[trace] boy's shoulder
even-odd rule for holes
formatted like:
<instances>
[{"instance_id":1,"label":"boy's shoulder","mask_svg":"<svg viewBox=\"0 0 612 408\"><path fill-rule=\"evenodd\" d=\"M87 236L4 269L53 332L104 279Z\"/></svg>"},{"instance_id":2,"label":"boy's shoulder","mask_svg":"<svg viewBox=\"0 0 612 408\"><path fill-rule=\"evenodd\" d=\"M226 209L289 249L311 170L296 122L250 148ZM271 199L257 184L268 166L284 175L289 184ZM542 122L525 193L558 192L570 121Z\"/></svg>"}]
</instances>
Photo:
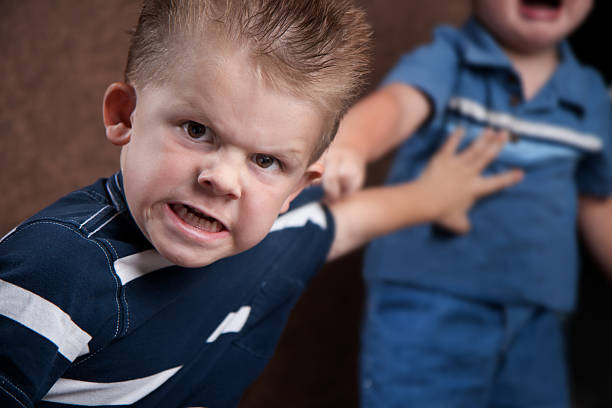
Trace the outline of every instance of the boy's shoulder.
<instances>
[{"instance_id":1,"label":"boy's shoulder","mask_svg":"<svg viewBox=\"0 0 612 408\"><path fill-rule=\"evenodd\" d=\"M89 282L93 288L97 283L89 281L98 279L97 285L116 285L117 278L114 272L114 261L127 254L151 247L132 221L122 192L120 172L111 177L99 179L93 184L70 193L66 195L20 224L0 240L0 278L4 279L11 276L15 279L36 280L42 277L64 282L64 286L68 287L73 283L85 288Z\"/></svg>"},{"instance_id":2,"label":"boy's shoulder","mask_svg":"<svg viewBox=\"0 0 612 408\"><path fill-rule=\"evenodd\" d=\"M75 191L68 194L26 220L15 228L0 240L0 256L5 259L10 257L15 262L31 264L33 267L54 264L62 266L73 263L84 257L89 257L94 253L102 254L106 251L94 240L90 239L93 232L110 217L114 216L118 212L104 193L105 183L101 178L95 184ZM7 265L0 265L4 269Z\"/></svg>"},{"instance_id":3,"label":"boy's shoulder","mask_svg":"<svg viewBox=\"0 0 612 408\"><path fill-rule=\"evenodd\" d=\"M98 341L109 341L115 331L121 306L116 299L119 285L113 270L113 252L102 239L94 239L91 235L118 212L105 194L105 180L101 179L92 185L68 194L22 223L0 240L0 291L11 299L9 308L4 311L14 320L31 329L32 335L26 338L39 348L45 338L56 344L60 352L69 362L89 351L88 345L96 345ZM90 344L92 333L106 333ZM59 325L46 324L44 319L49 319ZM37 316L46 316L42 321Z\"/></svg>"},{"instance_id":4,"label":"boy's shoulder","mask_svg":"<svg viewBox=\"0 0 612 408\"><path fill-rule=\"evenodd\" d=\"M573 91L580 95L586 95L591 99L594 95L594 94L605 99L609 100L607 85L601 72L594 67L584 63L578 62L578 69L575 70L576 77L567 85L575 84Z\"/></svg>"},{"instance_id":5,"label":"boy's shoulder","mask_svg":"<svg viewBox=\"0 0 612 408\"><path fill-rule=\"evenodd\" d=\"M108 199L109 193L106 185L107 179L99 179L93 184L74 191L62 197L47 207L32 216L18 226L15 230L18 230L33 224L44 222L54 222L74 227L78 229L94 221L95 216L106 209L110 209L113 205L112 201Z\"/></svg>"},{"instance_id":6,"label":"boy's shoulder","mask_svg":"<svg viewBox=\"0 0 612 408\"><path fill-rule=\"evenodd\" d=\"M432 42L441 45L443 44L461 54L467 52L471 52L484 55L477 56L485 56L493 51L497 52L498 45L497 42L488 30L473 17L460 25L440 24L434 28Z\"/></svg>"},{"instance_id":7,"label":"boy's shoulder","mask_svg":"<svg viewBox=\"0 0 612 408\"><path fill-rule=\"evenodd\" d=\"M564 40L560 45L561 62L553 79L553 83L557 92L564 101L573 104L578 107L583 114L583 118L586 123L600 123L609 117L610 99L608 88L602 75L598 70L591 66L580 61L575 55L569 42ZM601 137L608 137L606 133Z\"/></svg>"},{"instance_id":8,"label":"boy's shoulder","mask_svg":"<svg viewBox=\"0 0 612 408\"><path fill-rule=\"evenodd\" d=\"M4 279L8 277L20 275L26 279L30 274L49 278L69 280L73 274L79 274L79 279L86 279L83 271L95 267L108 268L112 263L112 254L104 240L95 239L91 236L120 213L109 197L110 193L106 186L106 179L100 179L96 183L68 194L23 222L11 231L0 240L0 278Z\"/></svg>"},{"instance_id":9,"label":"boy's shoulder","mask_svg":"<svg viewBox=\"0 0 612 408\"><path fill-rule=\"evenodd\" d=\"M28 240L38 243L30 246L48 247L53 245L60 249L66 242L54 240L53 235L58 234L64 237L69 236L84 238L91 238L111 220L122 214L128 213L121 189L120 173L108 178L101 178L91 185L82 188L67 194L21 223L0 240L0 245L16 240ZM40 233L46 231L49 235ZM42 242L47 242L43 246Z\"/></svg>"}]
</instances>

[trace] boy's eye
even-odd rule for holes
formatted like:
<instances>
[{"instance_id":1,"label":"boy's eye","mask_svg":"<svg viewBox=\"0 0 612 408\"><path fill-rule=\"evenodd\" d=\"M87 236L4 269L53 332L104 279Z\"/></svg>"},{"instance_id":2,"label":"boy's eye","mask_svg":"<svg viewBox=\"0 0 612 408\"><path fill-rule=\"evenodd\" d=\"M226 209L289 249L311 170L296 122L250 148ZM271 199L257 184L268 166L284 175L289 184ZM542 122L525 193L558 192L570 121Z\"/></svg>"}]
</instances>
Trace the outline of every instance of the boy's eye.
<instances>
[{"instance_id":1,"label":"boy's eye","mask_svg":"<svg viewBox=\"0 0 612 408\"><path fill-rule=\"evenodd\" d=\"M275 157L269 155L263 154L255 154L253 158L253 159L258 166L265 169L270 168L273 166L279 166L280 163L278 161Z\"/></svg>"},{"instance_id":2,"label":"boy's eye","mask_svg":"<svg viewBox=\"0 0 612 408\"><path fill-rule=\"evenodd\" d=\"M192 121L187 121L182 125L185 130L190 138L201 141L208 141L212 138L211 134L211 130L206 126L196 122Z\"/></svg>"}]
</instances>

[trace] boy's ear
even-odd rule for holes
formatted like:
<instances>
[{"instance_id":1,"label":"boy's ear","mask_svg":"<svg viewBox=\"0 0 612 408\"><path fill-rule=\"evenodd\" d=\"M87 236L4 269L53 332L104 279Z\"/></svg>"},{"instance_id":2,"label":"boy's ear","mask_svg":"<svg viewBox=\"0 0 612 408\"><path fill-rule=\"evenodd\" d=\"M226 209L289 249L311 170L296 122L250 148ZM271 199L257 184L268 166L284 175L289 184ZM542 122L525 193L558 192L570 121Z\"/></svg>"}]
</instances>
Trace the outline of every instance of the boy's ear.
<instances>
[{"instance_id":1,"label":"boy's ear","mask_svg":"<svg viewBox=\"0 0 612 408\"><path fill-rule=\"evenodd\" d=\"M109 141L116 145L124 145L128 143L130 139L132 123L131 122L131 117L136 105L136 93L134 89L131 85L120 82L109 85L105 93L103 101L103 118L106 131L106 136Z\"/></svg>"},{"instance_id":2,"label":"boy's ear","mask_svg":"<svg viewBox=\"0 0 612 408\"><path fill-rule=\"evenodd\" d=\"M300 182L293 193L288 197L281 208L280 214L286 212L289 208L290 204L301 192L305 188L311 185L320 183L323 174L324 168L324 161L322 157L315 162L310 165L306 170Z\"/></svg>"}]
</instances>

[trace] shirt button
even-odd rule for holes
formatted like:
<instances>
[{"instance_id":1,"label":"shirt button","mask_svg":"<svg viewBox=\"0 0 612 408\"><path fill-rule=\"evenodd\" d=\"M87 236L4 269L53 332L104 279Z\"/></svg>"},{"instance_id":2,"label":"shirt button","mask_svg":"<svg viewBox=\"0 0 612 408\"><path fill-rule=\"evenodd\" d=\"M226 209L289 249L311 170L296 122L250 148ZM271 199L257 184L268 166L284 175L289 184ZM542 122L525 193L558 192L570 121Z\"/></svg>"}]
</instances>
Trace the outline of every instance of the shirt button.
<instances>
[{"instance_id":1,"label":"shirt button","mask_svg":"<svg viewBox=\"0 0 612 408\"><path fill-rule=\"evenodd\" d=\"M518 106L521 102L521 98L517 95L513 94L512 96L511 94L509 101L510 105L514 107Z\"/></svg>"}]
</instances>

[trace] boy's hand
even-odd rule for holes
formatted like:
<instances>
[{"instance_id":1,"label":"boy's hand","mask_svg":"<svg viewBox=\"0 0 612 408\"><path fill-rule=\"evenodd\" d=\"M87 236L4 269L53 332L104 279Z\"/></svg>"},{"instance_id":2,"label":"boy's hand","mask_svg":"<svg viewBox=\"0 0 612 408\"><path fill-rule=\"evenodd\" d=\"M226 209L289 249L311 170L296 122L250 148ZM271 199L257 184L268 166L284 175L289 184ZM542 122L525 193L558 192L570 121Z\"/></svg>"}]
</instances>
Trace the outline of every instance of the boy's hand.
<instances>
[{"instance_id":1,"label":"boy's hand","mask_svg":"<svg viewBox=\"0 0 612 408\"><path fill-rule=\"evenodd\" d=\"M507 132L496 132L490 129L485 130L481 136L462 152L457 153L457 149L464 132L460 129L453 132L442 147L431 160L418 180L424 192L424 199L429 200L436 212L435 223L455 233L462 234L466 233L472 228L467 214L475 202L484 196L494 193L517 183L523 178L523 172L519 170L513 170L492 176L485 176L481 174L488 164L496 158L508 138Z\"/></svg>"},{"instance_id":2,"label":"boy's hand","mask_svg":"<svg viewBox=\"0 0 612 408\"><path fill-rule=\"evenodd\" d=\"M334 201L355 191L360 189L363 185L366 173L366 158L353 149L341 146L334 146L332 145L326 155L325 162L325 169L322 179L323 187L327 200Z\"/></svg>"}]
</instances>

